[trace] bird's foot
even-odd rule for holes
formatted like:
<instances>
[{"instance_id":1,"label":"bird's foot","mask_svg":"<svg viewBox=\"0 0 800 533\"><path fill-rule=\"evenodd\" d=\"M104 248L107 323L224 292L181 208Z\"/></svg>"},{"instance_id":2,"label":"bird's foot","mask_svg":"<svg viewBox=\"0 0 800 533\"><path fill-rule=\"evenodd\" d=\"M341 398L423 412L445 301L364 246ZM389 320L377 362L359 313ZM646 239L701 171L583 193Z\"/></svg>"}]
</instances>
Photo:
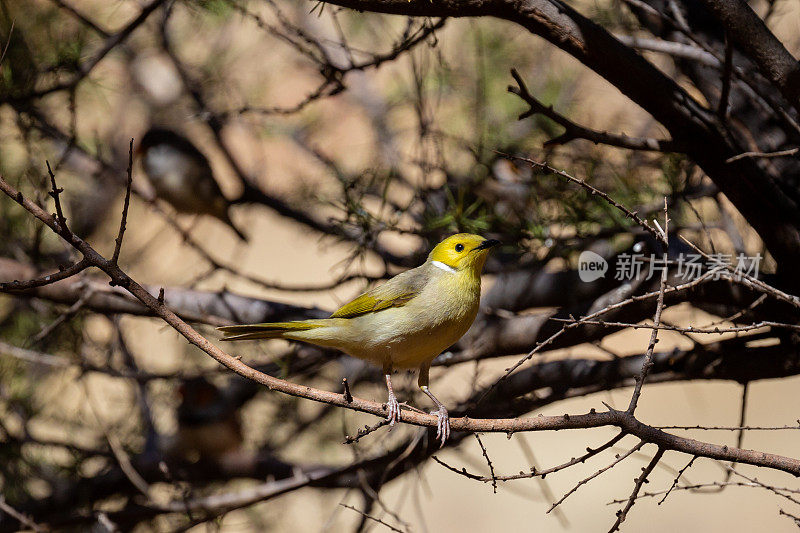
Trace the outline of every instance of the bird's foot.
<instances>
[{"instance_id":1,"label":"bird's foot","mask_svg":"<svg viewBox=\"0 0 800 533\"><path fill-rule=\"evenodd\" d=\"M442 448L449 437L450 433L450 427L449 414L447 410L444 406L440 406L439 409L429 414L437 416L437 433L436 438L441 441L440 444L440 448Z\"/></svg>"},{"instance_id":2,"label":"bird's foot","mask_svg":"<svg viewBox=\"0 0 800 533\"><path fill-rule=\"evenodd\" d=\"M390 395L387 401L387 405L388 413L387 420L389 423L390 429L394 427L396 423L400 421L401 417L401 410L399 402L393 394Z\"/></svg>"}]
</instances>

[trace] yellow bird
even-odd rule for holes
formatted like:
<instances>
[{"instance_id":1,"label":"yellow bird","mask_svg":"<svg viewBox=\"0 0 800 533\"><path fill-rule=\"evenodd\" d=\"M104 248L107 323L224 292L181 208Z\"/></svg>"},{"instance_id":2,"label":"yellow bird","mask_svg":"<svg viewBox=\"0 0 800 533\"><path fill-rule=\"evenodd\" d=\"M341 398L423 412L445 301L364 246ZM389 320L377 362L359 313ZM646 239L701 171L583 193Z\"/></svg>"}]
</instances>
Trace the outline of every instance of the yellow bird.
<instances>
[{"instance_id":1,"label":"yellow bird","mask_svg":"<svg viewBox=\"0 0 800 533\"><path fill-rule=\"evenodd\" d=\"M449 436L450 428L447 409L429 390L429 369L434 358L457 341L469 328L477 315L480 299L480 275L490 249L500 242L473 234L461 233L446 238L433 249L423 265L400 274L349 302L325 319L229 326L218 328L229 335L221 340L289 339L337 349L355 357L369 361L383 368L388 392L388 421L392 427L401 418L401 410L391 384L391 371L400 368L419 368L418 385L437 407L437 436L443 445Z\"/></svg>"}]
</instances>

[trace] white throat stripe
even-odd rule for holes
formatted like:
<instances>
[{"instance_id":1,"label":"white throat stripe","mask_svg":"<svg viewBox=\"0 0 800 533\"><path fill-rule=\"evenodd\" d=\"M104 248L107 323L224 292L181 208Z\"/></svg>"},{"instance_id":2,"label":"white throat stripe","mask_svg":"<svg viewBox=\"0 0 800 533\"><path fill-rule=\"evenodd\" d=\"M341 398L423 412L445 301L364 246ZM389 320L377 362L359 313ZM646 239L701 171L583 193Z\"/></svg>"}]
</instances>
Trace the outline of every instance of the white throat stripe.
<instances>
[{"instance_id":1,"label":"white throat stripe","mask_svg":"<svg viewBox=\"0 0 800 533\"><path fill-rule=\"evenodd\" d=\"M438 268L439 268L447 272L454 273L458 270L450 266L438 261L432 261L432 264Z\"/></svg>"}]
</instances>

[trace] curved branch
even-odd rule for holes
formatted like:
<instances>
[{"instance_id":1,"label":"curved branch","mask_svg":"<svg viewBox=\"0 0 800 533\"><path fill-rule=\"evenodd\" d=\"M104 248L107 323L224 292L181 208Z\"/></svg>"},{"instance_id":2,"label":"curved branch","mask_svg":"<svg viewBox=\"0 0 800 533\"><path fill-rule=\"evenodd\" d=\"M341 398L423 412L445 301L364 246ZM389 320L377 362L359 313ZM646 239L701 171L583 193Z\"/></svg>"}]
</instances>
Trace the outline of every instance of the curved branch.
<instances>
[{"instance_id":1,"label":"curved branch","mask_svg":"<svg viewBox=\"0 0 800 533\"><path fill-rule=\"evenodd\" d=\"M630 136L591 129L580 125L570 120L554 110L552 105L547 106L530 94L524 81L515 69L511 69L511 74L518 86L508 86L508 92L517 95L530 106L529 110L519 115L518 119L521 120L540 113L564 128L564 133L543 143L544 146L562 145L578 139L588 140L596 144L601 144L634 150L669 152L684 152L685 148L677 142L672 140Z\"/></svg>"},{"instance_id":2,"label":"curved branch","mask_svg":"<svg viewBox=\"0 0 800 533\"><path fill-rule=\"evenodd\" d=\"M70 232L62 231L54 218L28 199L0 177L0 189L79 251L85 259L108 275L113 283L127 290L191 343L229 369L242 376L281 393L383 417L388 409L387 405L294 383L265 374L247 365L214 345L167 307L162 300L154 296L125 273L118 265L102 256L87 243ZM657 444L660 449L681 451L688 454L773 468L800 476L800 460L777 455L702 442L670 434L638 421L632 413L611 409L607 411L573 415L512 418L473 419L466 417L450 418L453 431L514 433L524 431L537 431L615 426L643 440ZM403 411L403 423L432 428L437 427L437 416L411 411Z\"/></svg>"}]
</instances>

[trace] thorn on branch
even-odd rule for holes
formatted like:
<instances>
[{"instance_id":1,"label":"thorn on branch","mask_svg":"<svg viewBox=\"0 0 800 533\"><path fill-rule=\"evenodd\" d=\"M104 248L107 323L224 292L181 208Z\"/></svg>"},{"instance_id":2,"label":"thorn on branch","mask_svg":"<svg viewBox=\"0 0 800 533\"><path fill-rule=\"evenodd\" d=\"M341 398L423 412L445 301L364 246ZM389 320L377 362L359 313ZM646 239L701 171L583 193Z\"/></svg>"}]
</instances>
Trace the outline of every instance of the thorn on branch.
<instances>
[{"instance_id":1,"label":"thorn on branch","mask_svg":"<svg viewBox=\"0 0 800 533\"><path fill-rule=\"evenodd\" d=\"M666 287L668 272L667 268L668 260L668 242L667 238L669 230L669 220L667 199L665 197L664 202L664 229L654 220L659 230L663 236L662 244L664 248L663 256L664 266L662 270L656 307L650 339L640 374L635 380L634 390L627 411L628 414L633 415L638 403L642 388L649 372L653 365L653 357L654 349L658 341L658 329L661 323L661 318L664 308L664 295Z\"/></svg>"},{"instance_id":2,"label":"thorn on branch","mask_svg":"<svg viewBox=\"0 0 800 533\"><path fill-rule=\"evenodd\" d=\"M800 527L800 517L794 515L787 512L782 509L779 510L779 515L788 517L789 518L794 521L795 525L799 527Z\"/></svg>"},{"instance_id":3,"label":"thorn on branch","mask_svg":"<svg viewBox=\"0 0 800 533\"><path fill-rule=\"evenodd\" d=\"M677 485L681 477L686 470L692 466L694 462L698 457L696 454L678 473L675 478L672 484L663 497L658 503L658 506L662 504Z\"/></svg>"},{"instance_id":4,"label":"thorn on branch","mask_svg":"<svg viewBox=\"0 0 800 533\"><path fill-rule=\"evenodd\" d=\"M358 430L357 434L353 436L346 435L343 444L353 444L357 442L362 438L367 435L376 431L382 427L387 425L390 423L385 419L383 419L373 426L365 425L364 428Z\"/></svg>"},{"instance_id":5,"label":"thorn on branch","mask_svg":"<svg viewBox=\"0 0 800 533\"><path fill-rule=\"evenodd\" d=\"M611 533L618 531L621 524L626 518L628 513L636 501L642 485L648 482L648 477L660 460L665 450L659 447L656 453L646 467L642 467L642 474L635 479L634 489L624 508L616 512L617 519L608 532Z\"/></svg>"},{"instance_id":6,"label":"thorn on branch","mask_svg":"<svg viewBox=\"0 0 800 533\"><path fill-rule=\"evenodd\" d=\"M497 493L497 479L495 475L494 467L489 457L487 450L483 444L479 434L478 433L474 433L480 447L483 455L487 462L490 472L491 479L493 491L494 495Z\"/></svg>"}]
</instances>

